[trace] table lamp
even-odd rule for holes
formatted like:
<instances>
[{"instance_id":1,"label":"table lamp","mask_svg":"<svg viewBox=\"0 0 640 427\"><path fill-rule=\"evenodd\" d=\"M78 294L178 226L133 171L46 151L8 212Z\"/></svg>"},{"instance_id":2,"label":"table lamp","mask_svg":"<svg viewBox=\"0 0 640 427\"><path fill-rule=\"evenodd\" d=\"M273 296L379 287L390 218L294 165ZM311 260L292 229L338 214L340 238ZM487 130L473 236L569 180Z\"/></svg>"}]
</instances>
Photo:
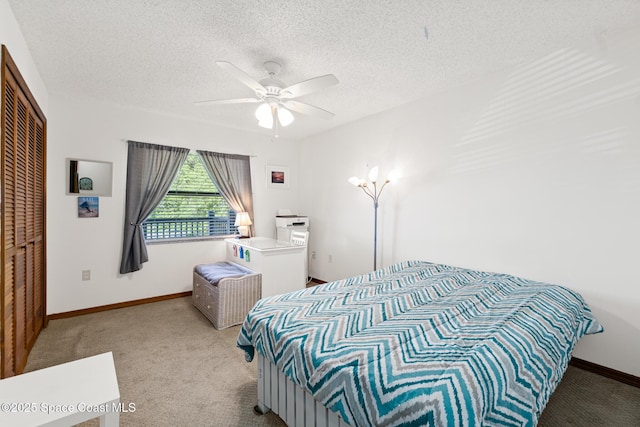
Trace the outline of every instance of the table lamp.
<instances>
[{"instance_id":1,"label":"table lamp","mask_svg":"<svg viewBox=\"0 0 640 427\"><path fill-rule=\"evenodd\" d=\"M249 226L253 224L247 212L238 212L235 221L234 225L238 227L238 233L240 234L240 238L245 238L249 237L249 232L250 228Z\"/></svg>"}]
</instances>

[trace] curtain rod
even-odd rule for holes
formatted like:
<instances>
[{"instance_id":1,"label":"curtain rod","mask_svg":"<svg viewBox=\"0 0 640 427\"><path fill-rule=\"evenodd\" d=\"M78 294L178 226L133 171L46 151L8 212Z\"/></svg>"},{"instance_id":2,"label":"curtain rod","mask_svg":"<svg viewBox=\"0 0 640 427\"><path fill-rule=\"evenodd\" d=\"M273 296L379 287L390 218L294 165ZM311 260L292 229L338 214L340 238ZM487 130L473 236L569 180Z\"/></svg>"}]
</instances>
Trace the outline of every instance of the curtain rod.
<instances>
[{"instance_id":1,"label":"curtain rod","mask_svg":"<svg viewBox=\"0 0 640 427\"><path fill-rule=\"evenodd\" d=\"M253 158L258 157L257 155L253 154L247 154L229 153L222 153L224 154L235 155L239 155L251 157ZM134 141L122 138L119 141L127 143L131 141L133 142ZM195 149L191 149L190 147L190 151L195 151Z\"/></svg>"}]
</instances>

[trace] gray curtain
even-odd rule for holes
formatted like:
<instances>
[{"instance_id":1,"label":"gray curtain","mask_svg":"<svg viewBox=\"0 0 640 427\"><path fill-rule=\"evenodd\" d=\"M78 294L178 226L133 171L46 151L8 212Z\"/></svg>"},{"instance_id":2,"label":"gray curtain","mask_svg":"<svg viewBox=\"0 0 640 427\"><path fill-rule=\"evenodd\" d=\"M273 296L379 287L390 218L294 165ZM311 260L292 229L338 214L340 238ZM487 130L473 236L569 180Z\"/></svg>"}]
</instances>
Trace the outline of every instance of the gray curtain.
<instances>
[{"instance_id":1,"label":"gray curtain","mask_svg":"<svg viewBox=\"0 0 640 427\"><path fill-rule=\"evenodd\" d=\"M144 221L164 198L190 150L185 148L171 147L132 141L128 141L128 152L124 233L120 273L124 274L140 270L143 263L148 261L148 257L142 227Z\"/></svg>"},{"instance_id":2,"label":"gray curtain","mask_svg":"<svg viewBox=\"0 0 640 427\"><path fill-rule=\"evenodd\" d=\"M249 156L241 155L218 153L197 150L197 152L203 160L204 165L213 181L221 194L234 211L239 212L248 212L251 219L254 221L252 190L251 182L250 161ZM254 235L254 228L252 224L249 233L250 237Z\"/></svg>"}]
</instances>

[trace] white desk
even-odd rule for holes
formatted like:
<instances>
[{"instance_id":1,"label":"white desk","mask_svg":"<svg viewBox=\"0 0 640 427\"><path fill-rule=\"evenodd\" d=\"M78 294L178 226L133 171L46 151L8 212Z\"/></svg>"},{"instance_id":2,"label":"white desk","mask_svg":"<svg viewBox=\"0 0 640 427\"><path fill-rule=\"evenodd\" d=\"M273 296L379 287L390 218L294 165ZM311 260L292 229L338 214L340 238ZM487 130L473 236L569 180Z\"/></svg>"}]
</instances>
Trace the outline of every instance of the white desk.
<instances>
[{"instance_id":1,"label":"white desk","mask_svg":"<svg viewBox=\"0 0 640 427\"><path fill-rule=\"evenodd\" d=\"M279 241L275 239L262 237L255 237L246 239L226 239L226 261L237 263L262 274L262 298L290 292L306 288L307 276L306 265L307 247ZM250 256L246 256L248 250Z\"/></svg>"},{"instance_id":2,"label":"white desk","mask_svg":"<svg viewBox=\"0 0 640 427\"><path fill-rule=\"evenodd\" d=\"M108 352L98 355L0 380L0 426L71 426L100 416L100 427L119 427L120 396L112 353Z\"/></svg>"}]
</instances>

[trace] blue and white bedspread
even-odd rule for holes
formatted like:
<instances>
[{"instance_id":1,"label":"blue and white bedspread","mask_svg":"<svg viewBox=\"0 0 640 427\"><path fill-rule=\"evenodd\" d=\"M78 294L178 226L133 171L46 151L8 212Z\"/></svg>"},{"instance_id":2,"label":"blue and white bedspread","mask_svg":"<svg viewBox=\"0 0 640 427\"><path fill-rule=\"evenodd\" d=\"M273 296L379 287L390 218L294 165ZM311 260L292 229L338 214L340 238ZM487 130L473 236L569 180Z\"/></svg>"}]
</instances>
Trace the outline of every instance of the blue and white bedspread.
<instances>
[{"instance_id":1,"label":"blue and white bedspread","mask_svg":"<svg viewBox=\"0 0 640 427\"><path fill-rule=\"evenodd\" d=\"M255 349L319 401L352 426L534 426L567 367L572 349L581 336L603 331L580 295L566 288L501 274L476 271L420 261L406 261L371 273L260 300L248 315L239 334L237 345L245 351L247 361L252 361Z\"/></svg>"}]
</instances>

